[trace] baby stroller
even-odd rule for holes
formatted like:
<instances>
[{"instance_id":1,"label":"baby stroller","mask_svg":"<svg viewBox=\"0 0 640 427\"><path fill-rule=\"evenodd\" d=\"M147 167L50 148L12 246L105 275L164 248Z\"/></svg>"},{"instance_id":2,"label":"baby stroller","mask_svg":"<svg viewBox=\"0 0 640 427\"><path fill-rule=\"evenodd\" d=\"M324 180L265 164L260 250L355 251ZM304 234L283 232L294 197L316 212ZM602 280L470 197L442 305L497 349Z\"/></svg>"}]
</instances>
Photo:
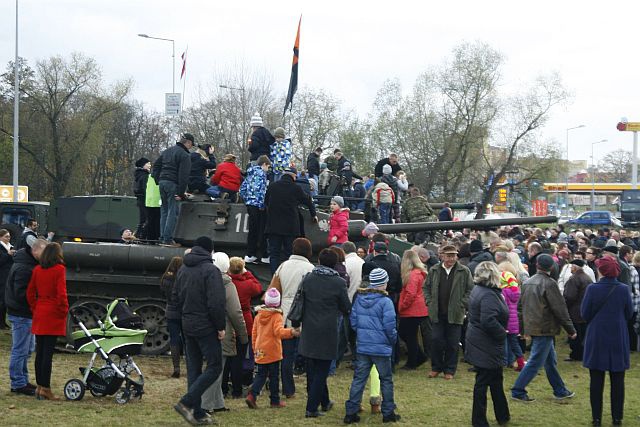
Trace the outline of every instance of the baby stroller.
<instances>
[{"instance_id":1,"label":"baby stroller","mask_svg":"<svg viewBox=\"0 0 640 427\"><path fill-rule=\"evenodd\" d=\"M79 321L74 312L70 310L71 318L81 329L72 333L74 348L81 353L92 353L88 366L79 368L83 379L71 379L64 385L64 394L67 400L78 401L84 397L86 388L95 398L115 394L116 403L125 404L133 397L140 399L143 393L144 379L142 373L131 356L140 353L147 331L142 328L142 320L130 307L125 299L120 298L113 301L108 305L107 312L104 322L96 318L99 327L92 329L87 329L83 323ZM98 355L104 362L102 367L93 366Z\"/></svg>"}]
</instances>

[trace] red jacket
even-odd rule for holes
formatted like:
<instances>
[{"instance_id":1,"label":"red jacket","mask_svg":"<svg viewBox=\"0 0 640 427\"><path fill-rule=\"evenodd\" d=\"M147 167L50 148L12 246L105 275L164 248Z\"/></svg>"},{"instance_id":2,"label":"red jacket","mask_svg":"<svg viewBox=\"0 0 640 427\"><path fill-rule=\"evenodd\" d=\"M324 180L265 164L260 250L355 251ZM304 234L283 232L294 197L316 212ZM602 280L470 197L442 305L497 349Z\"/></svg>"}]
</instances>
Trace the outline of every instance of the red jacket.
<instances>
[{"instance_id":1,"label":"red jacket","mask_svg":"<svg viewBox=\"0 0 640 427\"><path fill-rule=\"evenodd\" d=\"M35 335L42 335L65 336L67 315L69 307L67 298L66 281L66 270L64 264L58 264L54 266L45 269L38 265L33 270L30 281L27 288L27 299L33 315L32 326L32 333Z\"/></svg>"},{"instance_id":2,"label":"red jacket","mask_svg":"<svg viewBox=\"0 0 640 427\"><path fill-rule=\"evenodd\" d=\"M239 190L242 180L241 170L235 163L229 162L223 162L217 166L216 171L211 180L213 185L217 185L227 190L236 192Z\"/></svg>"},{"instance_id":3,"label":"red jacket","mask_svg":"<svg viewBox=\"0 0 640 427\"><path fill-rule=\"evenodd\" d=\"M252 335L253 324L254 320L251 311L251 299L256 296L260 295L262 292L262 286L261 284L250 271L246 271L238 274L229 274L230 277L236 288L239 299L248 334Z\"/></svg>"},{"instance_id":4,"label":"red jacket","mask_svg":"<svg viewBox=\"0 0 640 427\"><path fill-rule=\"evenodd\" d=\"M423 317L428 316L428 311L423 292L423 284L426 277L426 272L418 269L415 269L411 271L408 282L403 287L399 297L398 310L399 317Z\"/></svg>"},{"instance_id":5,"label":"red jacket","mask_svg":"<svg viewBox=\"0 0 640 427\"><path fill-rule=\"evenodd\" d=\"M339 244L344 243L348 241L348 228L349 212L350 212L348 208L342 208L336 212L331 214L329 218L329 225L328 244ZM337 239L334 243L332 239L335 235Z\"/></svg>"}]
</instances>

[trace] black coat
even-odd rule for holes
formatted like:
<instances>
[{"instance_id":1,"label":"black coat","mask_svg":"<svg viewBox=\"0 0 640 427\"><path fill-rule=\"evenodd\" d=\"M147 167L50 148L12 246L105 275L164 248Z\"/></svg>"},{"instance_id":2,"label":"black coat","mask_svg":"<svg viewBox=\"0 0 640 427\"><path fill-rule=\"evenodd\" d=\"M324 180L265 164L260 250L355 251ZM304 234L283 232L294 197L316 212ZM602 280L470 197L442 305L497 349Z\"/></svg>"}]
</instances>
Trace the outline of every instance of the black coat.
<instances>
[{"instance_id":1,"label":"black coat","mask_svg":"<svg viewBox=\"0 0 640 427\"><path fill-rule=\"evenodd\" d=\"M403 169L401 167L398 162L396 165L391 165L389 158L383 158L376 164L374 172L376 177L382 177L383 175L383 170L382 170L384 165L390 165L392 169L392 176L396 176L397 172Z\"/></svg>"},{"instance_id":2,"label":"black coat","mask_svg":"<svg viewBox=\"0 0 640 427\"><path fill-rule=\"evenodd\" d=\"M165 150L161 153L160 157L153 166L152 175L157 183L164 180L173 182L177 184L177 189L176 194L181 196L185 193L188 183L189 176L191 168L191 162L190 153L184 145L178 142L176 145Z\"/></svg>"},{"instance_id":3,"label":"black coat","mask_svg":"<svg viewBox=\"0 0 640 427\"><path fill-rule=\"evenodd\" d=\"M150 172L143 168L136 167L134 174L134 194L138 200L145 201L147 183Z\"/></svg>"},{"instance_id":4,"label":"black coat","mask_svg":"<svg viewBox=\"0 0 640 427\"><path fill-rule=\"evenodd\" d=\"M164 294L166 299L165 317L168 319L177 320L181 320L181 313L179 308L177 299L173 299L177 297L177 293L174 297L173 291L175 284L176 278L176 274L166 274L161 278L160 283L160 287Z\"/></svg>"},{"instance_id":5,"label":"black coat","mask_svg":"<svg viewBox=\"0 0 640 427\"><path fill-rule=\"evenodd\" d=\"M189 181L204 182L206 183L206 171L211 169L215 169L217 165L215 155L210 155L208 159L209 160L205 160L199 152L190 153L191 165L189 176Z\"/></svg>"},{"instance_id":6,"label":"black coat","mask_svg":"<svg viewBox=\"0 0 640 427\"><path fill-rule=\"evenodd\" d=\"M316 211L311 199L294 181L290 175L284 174L280 180L269 185L265 197L265 204L267 211L267 221L265 233L270 234L288 236L297 236L300 232L300 222L298 212L298 205L304 205L308 207L312 217L316 217Z\"/></svg>"},{"instance_id":7,"label":"black coat","mask_svg":"<svg viewBox=\"0 0 640 427\"><path fill-rule=\"evenodd\" d=\"M312 151L307 158L307 163L306 165L309 175L313 175L318 176L320 175L320 157L317 153L313 152Z\"/></svg>"},{"instance_id":8,"label":"black coat","mask_svg":"<svg viewBox=\"0 0 640 427\"><path fill-rule=\"evenodd\" d=\"M306 275L301 284L304 288L304 308L301 333L298 350L299 354L305 357L324 360L333 360L337 358L338 346L338 323L339 315L348 315L350 310L350 303L345 282L336 271L329 268L320 266L315 268L310 274Z\"/></svg>"},{"instance_id":9,"label":"black coat","mask_svg":"<svg viewBox=\"0 0 640 427\"><path fill-rule=\"evenodd\" d=\"M10 255L3 245L0 245L0 301L4 301L5 283L6 285L8 275L13 264L13 256ZM0 323L5 319L0 319Z\"/></svg>"},{"instance_id":10,"label":"black coat","mask_svg":"<svg viewBox=\"0 0 640 427\"><path fill-rule=\"evenodd\" d=\"M226 296L221 274L219 269L213 264L211 254L202 247L194 246L189 254L185 255L183 265L178 271L172 297L176 301L181 314L183 333L188 336L200 337L212 334L225 329L226 323L226 314L225 310Z\"/></svg>"},{"instance_id":11,"label":"black coat","mask_svg":"<svg viewBox=\"0 0 640 427\"><path fill-rule=\"evenodd\" d=\"M402 289L402 281L400 269L400 264L393 259L393 257L388 254L379 254L374 256L371 260L366 262L363 264L362 271L363 276L368 276L373 269L377 268L381 268L385 270L390 278L387 286L387 291L391 296L395 296L399 295Z\"/></svg>"},{"instance_id":12,"label":"black coat","mask_svg":"<svg viewBox=\"0 0 640 427\"><path fill-rule=\"evenodd\" d=\"M7 314L25 318L32 318L32 314L26 298L26 292L31 276L33 270L38 263L32 255L30 249L19 249L13 258L13 264L8 275L5 287L5 304L7 308Z\"/></svg>"},{"instance_id":13,"label":"black coat","mask_svg":"<svg viewBox=\"0 0 640 427\"><path fill-rule=\"evenodd\" d=\"M590 277L581 269L580 269L571 276L564 286L563 294L572 323L585 323L580 313L581 306L587 287L593 283Z\"/></svg>"},{"instance_id":14,"label":"black coat","mask_svg":"<svg viewBox=\"0 0 640 427\"><path fill-rule=\"evenodd\" d=\"M488 261L494 261L492 254L486 251L481 252L472 254L469 259L467 267L468 267L472 275L475 273L476 268L481 262Z\"/></svg>"},{"instance_id":15,"label":"black coat","mask_svg":"<svg viewBox=\"0 0 640 427\"><path fill-rule=\"evenodd\" d=\"M504 346L509 315L509 311L499 288L490 288L478 284L471 290L468 312L468 324L466 333L465 360L477 367L487 369L496 369L504 365Z\"/></svg>"},{"instance_id":16,"label":"black coat","mask_svg":"<svg viewBox=\"0 0 640 427\"><path fill-rule=\"evenodd\" d=\"M260 127L254 131L251 136L251 143L248 150L251 153L250 160L253 161L257 160L259 156L264 155L270 157L271 151L271 146L275 141L275 139L268 129Z\"/></svg>"}]
</instances>

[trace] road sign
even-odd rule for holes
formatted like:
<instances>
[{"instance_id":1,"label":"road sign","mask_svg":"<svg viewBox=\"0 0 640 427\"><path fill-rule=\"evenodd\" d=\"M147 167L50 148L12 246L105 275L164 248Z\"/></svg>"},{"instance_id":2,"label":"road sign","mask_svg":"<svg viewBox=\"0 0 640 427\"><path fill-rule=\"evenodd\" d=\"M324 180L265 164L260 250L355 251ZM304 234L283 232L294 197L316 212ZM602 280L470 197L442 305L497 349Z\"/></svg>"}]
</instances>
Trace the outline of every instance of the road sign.
<instances>
[{"instance_id":1,"label":"road sign","mask_svg":"<svg viewBox=\"0 0 640 427\"><path fill-rule=\"evenodd\" d=\"M0 202L13 202L13 185L0 185ZM28 186L18 186L18 202L28 202Z\"/></svg>"},{"instance_id":2,"label":"road sign","mask_svg":"<svg viewBox=\"0 0 640 427\"><path fill-rule=\"evenodd\" d=\"M620 131L631 131L636 132L640 131L640 122L629 122L625 123L623 122L619 122L616 127Z\"/></svg>"},{"instance_id":3,"label":"road sign","mask_svg":"<svg viewBox=\"0 0 640 427\"><path fill-rule=\"evenodd\" d=\"M174 116L175 115L179 115L181 111L181 102L182 98L180 93L165 93L165 114Z\"/></svg>"}]
</instances>

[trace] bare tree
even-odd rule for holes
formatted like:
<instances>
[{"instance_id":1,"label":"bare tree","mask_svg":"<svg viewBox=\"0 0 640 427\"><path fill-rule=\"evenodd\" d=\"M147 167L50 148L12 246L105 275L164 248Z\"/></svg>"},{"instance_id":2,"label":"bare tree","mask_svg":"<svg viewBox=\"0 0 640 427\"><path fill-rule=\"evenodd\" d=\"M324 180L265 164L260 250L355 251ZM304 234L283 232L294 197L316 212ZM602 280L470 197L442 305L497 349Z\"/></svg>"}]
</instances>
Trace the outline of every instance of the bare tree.
<instances>
[{"instance_id":1,"label":"bare tree","mask_svg":"<svg viewBox=\"0 0 640 427\"><path fill-rule=\"evenodd\" d=\"M606 180L608 182L618 182L616 183L630 182L632 173L632 152L620 149L608 153L599 163L598 167L601 172L602 179Z\"/></svg>"}]
</instances>

